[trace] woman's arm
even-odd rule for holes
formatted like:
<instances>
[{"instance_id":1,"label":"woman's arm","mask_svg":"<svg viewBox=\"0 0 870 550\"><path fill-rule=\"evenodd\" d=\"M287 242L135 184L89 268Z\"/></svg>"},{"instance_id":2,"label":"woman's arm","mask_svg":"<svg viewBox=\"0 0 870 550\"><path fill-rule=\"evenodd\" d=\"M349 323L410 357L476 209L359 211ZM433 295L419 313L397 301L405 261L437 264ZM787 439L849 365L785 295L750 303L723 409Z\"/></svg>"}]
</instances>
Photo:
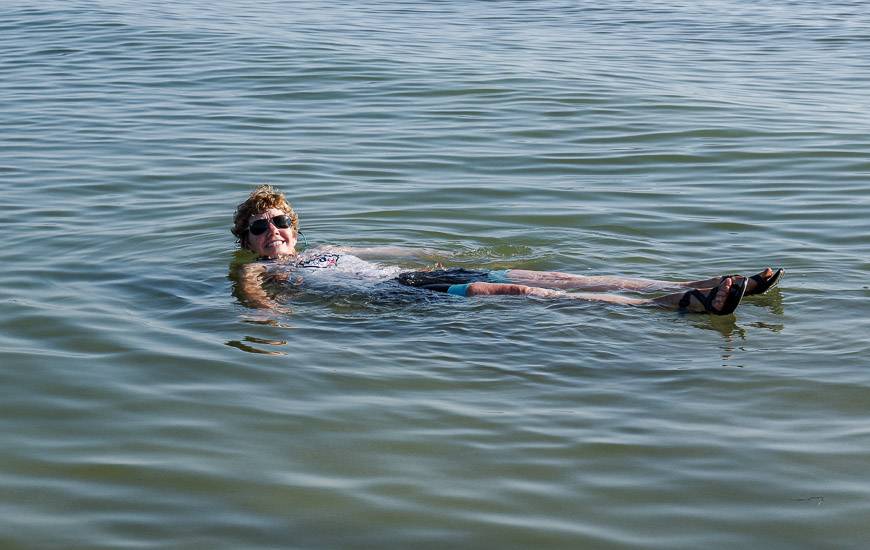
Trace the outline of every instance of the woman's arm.
<instances>
[{"instance_id":1,"label":"woman's arm","mask_svg":"<svg viewBox=\"0 0 870 550\"><path fill-rule=\"evenodd\" d=\"M280 305L271 298L266 292L262 285L263 281L263 276L266 271L266 265L255 263L250 263L242 266L234 273L235 277L237 296L245 305L255 308L270 309L280 309Z\"/></svg>"}]
</instances>

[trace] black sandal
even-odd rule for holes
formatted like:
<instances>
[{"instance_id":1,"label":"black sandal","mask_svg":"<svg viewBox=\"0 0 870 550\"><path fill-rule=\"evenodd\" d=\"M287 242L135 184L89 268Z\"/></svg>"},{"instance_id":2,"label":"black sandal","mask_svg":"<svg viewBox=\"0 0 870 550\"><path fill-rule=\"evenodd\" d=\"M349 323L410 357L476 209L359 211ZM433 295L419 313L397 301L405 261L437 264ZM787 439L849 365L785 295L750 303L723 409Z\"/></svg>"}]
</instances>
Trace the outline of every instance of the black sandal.
<instances>
[{"instance_id":1,"label":"black sandal","mask_svg":"<svg viewBox=\"0 0 870 550\"><path fill-rule=\"evenodd\" d=\"M725 301L720 309L713 308L713 301L722 283L718 286L711 289L706 295L697 289L693 289L685 293L678 304L679 311L686 312L692 298L698 300L704 307L706 312L716 315L727 315L733 313L739 304L745 293L747 285L747 278L742 278L738 279L732 278L733 282Z\"/></svg>"},{"instance_id":2,"label":"black sandal","mask_svg":"<svg viewBox=\"0 0 870 550\"><path fill-rule=\"evenodd\" d=\"M765 279L761 273L754 275L748 278L754 281L756 285L752 291L747 291L745 296L759 295L764 293L776 286L784 273L784 269L780 268L772 274L769 278ZM720 281L720 285L725 278L740 279L745 279L745 276L739 274L723 275Z\"/></svg>"},{"instance_id":3,"label":"black sandal","mask_svg":"<svg viewBox=\"0 0 870 550\"><path fill-rule=\"evenodd\" d=\"M784 273L784 269L782 267L776 271L769 278L765 279L759 273L749 278L756 282L756 286L751 293L746 293L750 295L758 295L766 292L778 284L779 281Z\"/></svg>"}]
</instances>

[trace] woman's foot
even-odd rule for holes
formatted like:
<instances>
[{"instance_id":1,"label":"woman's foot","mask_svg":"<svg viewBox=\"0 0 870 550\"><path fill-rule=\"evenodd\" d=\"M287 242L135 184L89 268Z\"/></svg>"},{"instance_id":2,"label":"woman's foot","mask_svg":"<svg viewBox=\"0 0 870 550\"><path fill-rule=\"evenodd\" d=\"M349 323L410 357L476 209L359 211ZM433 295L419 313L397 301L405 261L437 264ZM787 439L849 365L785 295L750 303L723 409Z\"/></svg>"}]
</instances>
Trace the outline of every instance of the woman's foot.
<instances>
[{"instance_id":1,"label":"woman's foot","mask_svg":"<svg viewBox=\"0 0 870 550\"><path fill-rule=\"evenodd\" d=\"M775 286L779 281L784 273L784 269L781 268L774 272L771 267L766 267L765 269L747 279L747 287L745 295L749 296L762 294ZM724 275L720 281L726 278L743 279L743 275Z\"/></svg>"},{"instance_id":2,"label":"woman's foot","mask_svg":"<svg viewBox=\"0 0 870 550\"><path fill-rule=\"evenodd\" d=\"M746 295L757 295L762 294L776 286L784 273L784 269L780 268L774 272L769 266L759 273L748 278L747 285Z\"/></svg>"},{"instance_id":3,"label":"woman's foot","mask_svg":"<svg viewBox=\"0 0 870 550\"><path fill-rule=\"evenodd\" d=\"M766 267L765 269L747 279L746 296L762 294L777 285L784 273L784 269L780 269L773 271L770 267ZM727 278L738 280L746 278L738 274L731 274L698 281L694 281L686 283L682 283L683 286L699 289L706 289L720 284Z\"/></svg>"},{"instance_id":4,"label":"woman's foot","mask_svg":"<svg viewBox=\"0 0 870 550\"><path fill-rule=\"evenodd\" d=\"M726 315L731 313L736 309L745 293L747 286L747 279L725 276L717 286L711 289L693 289L684 293L671 294L654 299L652 302L662 306L690 312L705 312L717 315Z\"/></svg>"}]
</instances>

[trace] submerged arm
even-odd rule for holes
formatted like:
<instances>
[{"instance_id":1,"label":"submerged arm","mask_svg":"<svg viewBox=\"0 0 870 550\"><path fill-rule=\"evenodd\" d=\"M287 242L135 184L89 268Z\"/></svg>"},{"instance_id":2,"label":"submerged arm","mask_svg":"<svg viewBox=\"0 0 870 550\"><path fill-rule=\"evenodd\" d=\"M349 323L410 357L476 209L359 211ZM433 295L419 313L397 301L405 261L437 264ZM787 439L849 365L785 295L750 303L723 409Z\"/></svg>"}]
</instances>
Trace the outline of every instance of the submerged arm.
<instances>
[{"instance_id":1,"label":"submerged arm","mask_svg":"<svg viewBox=\"0 0 870 550\"><path fill-rule=\"evenodd\" d=\"M268 309L280 309L279 304L272 299L266 292L263 286L263 276L267 270L265 265L253 263L243 265L234 272L234 279L236 283L236 287L237 297L247 306L255 308Z\"/></svg>"}]
</instances>

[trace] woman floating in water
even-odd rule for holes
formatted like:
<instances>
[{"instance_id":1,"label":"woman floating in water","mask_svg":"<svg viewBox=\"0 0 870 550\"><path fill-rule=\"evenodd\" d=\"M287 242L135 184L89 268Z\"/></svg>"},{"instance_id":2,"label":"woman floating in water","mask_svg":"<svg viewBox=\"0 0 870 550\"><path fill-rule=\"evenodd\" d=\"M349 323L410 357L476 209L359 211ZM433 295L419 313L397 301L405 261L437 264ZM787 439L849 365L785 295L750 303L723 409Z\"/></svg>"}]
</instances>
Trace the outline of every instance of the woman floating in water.
<instances>
[{"instance_id":1,"label":"woman floating in water","mask_svg":"<svg viewBox=\"0 0 870 550\"><path fill-rule=\"evenodd\" d=\"M260 260L279 260L291 270L298 273L330 271L336 275L396 282L406 287L415 287L424 292L438 292L461 296L522 295L556 299L572 299L629 305L661 307L691 312L705 312L717 315L727 315L735 310L744 296L764 293L778 283L784 271L768 268L748 278L738 275L723 275L702 280L671 282L647 279L610 276L584 276L565 273L516 269L490 271L456 268L415 271L381 267L363 260L359 256L370 254L401 254L396 247L365 248L319 247L301 252L296 250L299 227L298 217L281 192L272 187L264 185L255 189L245 201L237 206L232 231L241 246L257 255ZM276 307L262 285L262 277L270 265L265 261L242 265L238 280L238 289L246 302L255 307ZM606 293L617 291L654 292L667 289L683 289L678 292L650 298L638 298Z\"/></svg>"}]
</instances>

